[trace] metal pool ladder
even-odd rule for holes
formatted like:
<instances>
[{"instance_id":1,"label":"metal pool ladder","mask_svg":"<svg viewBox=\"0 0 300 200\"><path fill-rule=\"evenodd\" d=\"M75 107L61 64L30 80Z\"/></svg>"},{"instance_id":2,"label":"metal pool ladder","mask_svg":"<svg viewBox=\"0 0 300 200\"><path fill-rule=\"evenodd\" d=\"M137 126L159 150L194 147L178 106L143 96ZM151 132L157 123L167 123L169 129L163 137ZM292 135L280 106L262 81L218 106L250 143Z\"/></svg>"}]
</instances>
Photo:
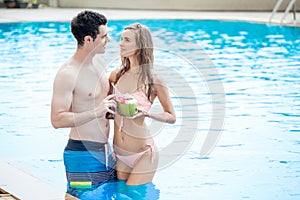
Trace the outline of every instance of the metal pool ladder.
<instances>
[{"instance_id":1,"label":"metal pool ladder","mask_svg":"<svg viewBox=\"0 0 300 200\"><path fill-rule=\"evenodd\" d=\"M296 11L295 4L296 0L288 0L290 1L286 9L285 10L283 17L281 19L280 24L282 24L284 19L285 19L287 15L293 7L293 18L295 23L296 21ZM275 13L277 13L278 10L283 1L284 0L278 0L275 6L269 19L269 23L271 23L272 19L273 18Z\"/></svg>"}]
</instances>

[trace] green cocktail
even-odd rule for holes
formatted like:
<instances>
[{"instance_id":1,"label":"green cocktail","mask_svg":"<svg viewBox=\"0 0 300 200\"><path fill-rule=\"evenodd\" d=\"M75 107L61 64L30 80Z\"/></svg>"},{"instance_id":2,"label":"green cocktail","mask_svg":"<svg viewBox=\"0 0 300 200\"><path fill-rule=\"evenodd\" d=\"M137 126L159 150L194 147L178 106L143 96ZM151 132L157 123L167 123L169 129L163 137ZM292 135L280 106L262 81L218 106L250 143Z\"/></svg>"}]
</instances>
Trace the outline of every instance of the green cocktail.
<instances>
[{"instance_id":1,"label":"green cocktail","mask_svg":"<svg viewBox=\"0 0 300 200\"><path fill-rule=\"evenodd\" d=\"M138 106L137 100L132 97L127 97L123 96L125 97L119 97L116 99L117 105L117 110L120 115L124 116L131 117L135 115L137 111L137 104Z\"/></svg>"}]
</instances>

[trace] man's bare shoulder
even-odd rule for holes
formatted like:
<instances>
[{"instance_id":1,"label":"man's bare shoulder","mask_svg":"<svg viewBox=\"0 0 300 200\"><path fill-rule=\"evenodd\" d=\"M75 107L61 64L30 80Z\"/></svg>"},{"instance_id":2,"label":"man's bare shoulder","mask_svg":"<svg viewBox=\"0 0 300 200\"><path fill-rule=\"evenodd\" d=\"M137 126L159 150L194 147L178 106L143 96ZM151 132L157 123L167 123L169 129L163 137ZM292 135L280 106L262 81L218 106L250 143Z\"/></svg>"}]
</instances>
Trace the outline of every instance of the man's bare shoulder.
<instances>
[{"instance_id":1,"label":"man's bare shoulder","mask_svg":"<svg viewBox=\"0 0 300 200\"><path fill-rule=\"evenodd\" d=\"M65 77L65 76L70 78L74 76L75 77L78 73L79 70L77 66L74 65L69 62L65 62L67 63L64 63L58 71L56 76L60 76Z\"/></svg>"},{"instance_id":2,"label":"man's bare shoulder","mask_svg":"<svg viewBox=\"0 0 300 200\"><path fill-rule=\"evenodd\" d=\"M74 84L74 82L75 82L79 72L79 70L77 66L70 63L71 62L65 62L58 71L55 78L55 83L60 84L65 83Z\"/></svg>"}]
</instances>

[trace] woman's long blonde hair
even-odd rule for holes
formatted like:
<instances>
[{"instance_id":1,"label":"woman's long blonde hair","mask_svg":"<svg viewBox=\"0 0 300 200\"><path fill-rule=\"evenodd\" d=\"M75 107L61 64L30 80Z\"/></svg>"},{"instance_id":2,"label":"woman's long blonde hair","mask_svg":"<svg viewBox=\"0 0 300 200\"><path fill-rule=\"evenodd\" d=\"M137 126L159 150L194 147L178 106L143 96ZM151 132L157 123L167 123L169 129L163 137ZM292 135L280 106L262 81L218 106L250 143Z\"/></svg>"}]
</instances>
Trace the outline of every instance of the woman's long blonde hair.
<instances>
[{"instance_id":1,"label":"woman's long blonde hair","mask_svg":"<svg viewBox=\"0 0 300 200\"><path fill-rule=\"evenodd\" d=\"M134 31L135 35L136 43L138 47L137 51L136 52L139 65L139 77L137 89L138 88L146 86L147 89L146 94L149 100L151 101L151 95L153 91L153 61L154 63L153 46L152 37L149 29L145 26L138 23L134 23L134 24L128 26L123 30L130 30ZM121 76L125 74L130 68L130 62L129 58L125 57L121 57L122 64L121 68L116 75L115 84L117 83Z\"/></svg>"}]
</instances>

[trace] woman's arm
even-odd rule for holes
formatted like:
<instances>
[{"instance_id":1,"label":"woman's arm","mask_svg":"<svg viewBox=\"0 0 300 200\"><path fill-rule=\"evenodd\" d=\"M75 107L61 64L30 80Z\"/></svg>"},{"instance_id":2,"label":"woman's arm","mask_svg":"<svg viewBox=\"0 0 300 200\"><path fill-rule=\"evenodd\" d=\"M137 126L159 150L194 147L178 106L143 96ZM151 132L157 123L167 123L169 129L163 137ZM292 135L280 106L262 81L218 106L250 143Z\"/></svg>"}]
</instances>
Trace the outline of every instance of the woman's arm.
<instances>
[{"instance_id":1,"label":"woman's arm","mask_svg":"<svg viewBox=\"0 0 300 200\"><path fill-rule=\"evenodd\" d=\"M169 92L167 87L163 82L161 78L156 75L154 77L154 92L155 96L157 96L161 104L164 111L163 113L143 113L148 117L155 120L159 121L173 124L176 120L176 116L171 99L170 98Z\"/></svg>"}]
</instances>

